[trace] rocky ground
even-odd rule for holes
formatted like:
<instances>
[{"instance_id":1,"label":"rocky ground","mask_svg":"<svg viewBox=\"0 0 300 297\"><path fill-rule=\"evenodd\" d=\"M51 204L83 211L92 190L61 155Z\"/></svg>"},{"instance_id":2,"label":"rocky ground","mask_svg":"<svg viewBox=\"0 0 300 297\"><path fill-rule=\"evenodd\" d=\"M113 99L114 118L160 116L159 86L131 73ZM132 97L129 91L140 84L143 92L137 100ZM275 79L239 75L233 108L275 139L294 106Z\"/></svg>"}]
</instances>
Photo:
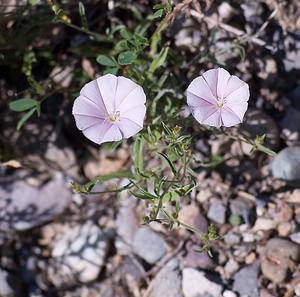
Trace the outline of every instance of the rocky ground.
<instances>
[{"instance_id":1,"label":"rocky ground","mask_svg":"<svg viewBox=\"0 0 300 297\"><path fill-rule=\"evenodd\" d=\"M116 151L109 151L91 144L77 132L70 111L72 100L66 92L53 95L51 101L45 105L44 116L30 120L21 131L15 131L16 117L7 107L9 102L14 99L13 73L1 68L0 92L1 96L0 116L1 120L0 135L1 155L6 156L0 167L0 297L90 297L94 296L109 297L119 296L170 297L285 297L300 296L300 58L300 26L299 3L295 1L263 1L213 1L212 8L204 17L192 9L188 18L183 15L173 25L177 27L174 39L177 47L187 49L192 41L202 47L203 34L218 23L220 28L216 34L216 49L223 49L237 30L257 32L272 13L277 9L268 26L258 37L259 41L250 42L245 61L240 62L238 50L226 52L219 58L227 63L250 85L251 98L245 121L237 130L252 137L266 133L266 146L279 153L275 158L259 152L251 153L247 145L234 142L226 136L216 136L200 131L193 144L193 151L200 160L209 155L222 155L227 161L215 168L195 168L200 186L181 201L180 220L206 233L209 223L216 225L220 239L212 243L213 258L206 253L195 253L194 250L201 249L201 238L177 226L171 231L165 226L155 223L142 225L142 215L148 212L147 205L124 192L118 197L114 194L87 196L72 193L71 180L83 183L97 176L131 166L130 146L124 142ZM95 191L111 190L116 180L96 185ZM84 67L91 72L90 64L86 62ZM16 163L4 164L13 158ZM126 185L126 179L120 181L120 185ZM198 25L203 31L195 30Z\"/></svg>"}]
</instances>

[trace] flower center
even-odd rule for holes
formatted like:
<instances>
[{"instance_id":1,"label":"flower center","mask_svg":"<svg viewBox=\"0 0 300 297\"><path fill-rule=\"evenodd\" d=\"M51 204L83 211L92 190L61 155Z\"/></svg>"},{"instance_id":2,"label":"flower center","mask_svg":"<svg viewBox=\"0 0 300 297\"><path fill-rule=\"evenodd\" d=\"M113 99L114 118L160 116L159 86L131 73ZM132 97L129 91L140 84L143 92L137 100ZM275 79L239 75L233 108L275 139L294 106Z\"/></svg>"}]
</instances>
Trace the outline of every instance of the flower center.
<instances>
[{"instance_id":1,"label":"flower center","mask_svg":"<svg viewBox=\"0 0 300 297\"><path fill-rule=\"evenodd\" d=\"M223 98L217 97L217 101L216 104L218 108L222 108L226 102Z\"/></svg>"},{"instance_id":2,"label":"flower center","mask_svg":"<svg viewBox=\"0 0 300 297\"><path fill-rule=\"evenodd\" d=\"M119 120L120 116L120 112L118 111L113 111L109 116L109 120L112 122L117 122L115 121Z\"/></svg>"}]
</instances>

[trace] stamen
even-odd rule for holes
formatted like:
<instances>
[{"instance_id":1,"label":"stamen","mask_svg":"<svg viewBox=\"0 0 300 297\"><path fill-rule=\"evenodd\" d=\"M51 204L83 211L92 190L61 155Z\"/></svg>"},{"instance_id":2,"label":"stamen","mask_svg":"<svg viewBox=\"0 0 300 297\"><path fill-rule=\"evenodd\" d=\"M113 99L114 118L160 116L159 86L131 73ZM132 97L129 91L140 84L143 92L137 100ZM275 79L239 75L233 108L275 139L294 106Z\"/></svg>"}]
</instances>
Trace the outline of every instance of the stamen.
<instances>
[{"instance_id":1,"label":"stamen","mask_svg":"<svg viewBox=\"0 0 300 297\"><path fill-rule=\"evenodd\" d=\"M116 122L118 119L119 121L120 113L119 111L115 111L113 112L109 115L109 120L112 122Z\"/></svg>"}]
</instances>

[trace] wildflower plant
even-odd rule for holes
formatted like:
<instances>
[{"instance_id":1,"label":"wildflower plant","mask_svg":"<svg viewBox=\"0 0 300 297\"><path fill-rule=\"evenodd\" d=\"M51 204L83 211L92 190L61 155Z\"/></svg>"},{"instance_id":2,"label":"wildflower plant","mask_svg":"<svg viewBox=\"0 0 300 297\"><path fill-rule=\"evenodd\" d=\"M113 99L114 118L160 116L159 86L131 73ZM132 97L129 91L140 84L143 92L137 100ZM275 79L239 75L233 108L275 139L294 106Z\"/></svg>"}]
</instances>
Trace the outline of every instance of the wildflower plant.
<instances>
[{"instance_id":1,"label":"wildflower plant","mask_svg":"<svg viewBox=\"0 0 300 297\"><path fill-rule=\"evenodd\" d=\"M209 167L217 166L222 160L209 160L205 162L198 160L192 150L193 136L190 132L193 125L209 133L224 134L238 142L246 142L252 145L253 150L260 150L272 156L276 154L263 145L264 135L253 140L241 135L232 134L228 128L242 122L247 109L250 94L248 84L219 66L225 64L217 56L223 53L214 48L214 38L215 30L212 31L205 50L192 56L177 50L172 44L167 32L179 13L186 13L191 7L200 12L199 2L191 0L180 1L174 7L169 0L155 6L151 15L143 15L135 6L127 7L132 15L132 26L126 26L120 18L113 18L105 31L100 33L93 29L87 18L85 6L80 1L78 8L81 24L75 24L65 10L53 1L48 0L48 10L53 16L51 23L60 24L87 36L97 44L93 58L99 67L99 71L93 80L79 73L76 86L71 92L76 94L72 112L79 130L94 143L115 142L119 145L128 138L132 146L132 167L98 177L82 186L73 181L73 190L78 193L98 195L109 192L117 193L127 191L134 197L145 201L149 209L142 219L146 225L154 221L166 224L171 228L178 225L198 234L205 241L201 251L210 251L210 241L218 238L215 228L210 225L207 235L179 220L180 199L196 190L198 185L197 170L198 166ZM26 75L31 84L31 94L33 98L21 98L11 103L10 108L17 112L27 112L21 119L18 125L18 130L34 113L41 114L41 105L53 92L52 81L48 81L42 86L32 78L31 67L35 59L28 60L25 54ZM93 191L94 185L116 178L127 178L128 182L125 186L102 192ZM234 39L228 50L236 48L240 51L242 60L245 55L244 44L258 38L256 35ZM157 159L157 167L148 168L146 160L149 155ZM183 115L182 109L188 105L193 116ZM195 70L190 79L185 76L192 64ZM108 47L103 49L104 42ZM79 50L85 51L86 47Z\"/></svg>"}]
</instances>

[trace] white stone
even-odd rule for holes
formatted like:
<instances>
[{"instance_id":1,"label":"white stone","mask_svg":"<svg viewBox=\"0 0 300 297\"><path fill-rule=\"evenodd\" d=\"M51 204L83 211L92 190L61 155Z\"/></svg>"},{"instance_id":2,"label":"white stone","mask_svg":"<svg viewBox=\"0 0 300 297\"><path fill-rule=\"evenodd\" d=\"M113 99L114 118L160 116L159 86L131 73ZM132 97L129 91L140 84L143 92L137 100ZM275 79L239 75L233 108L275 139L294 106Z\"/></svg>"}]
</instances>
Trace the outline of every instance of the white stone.
<instances>
[{"instance_id":1,"label":"white stone","mask_svg":"<svg viewBox=\"0 0 300 297\"><path fill-rule=\"evenodd\" d=\"M237 297L237 296L234 292L227 290L224 291L222 296L225 297Z\"/></svg>"},{"instance_id":2,"label":"white stone","mask_svg":"<svg viewBox=\"0 0 300 297\"><path fill-rule=\"evenodd\" d=\"M204 273L195 269L191 268L184 268L182 273L183 275L182 286L184 297L195 297L203 294L208 293L213 297L220 297L221 295L222 290L222 286L211 281L206 278Z\"/></svg>"},{"instance_id":3,"label":"white stone","mask_svg":"<svg viewBox=\"0 0 300 297\"><path fill-rule=\"evenodd\" d=\"M254 231L258 231L261 230L266 231L271 230L276 228L277 224L274 220L266 218L257 218L257 219L253 228Z\"/></svg>"}]
</instances>

